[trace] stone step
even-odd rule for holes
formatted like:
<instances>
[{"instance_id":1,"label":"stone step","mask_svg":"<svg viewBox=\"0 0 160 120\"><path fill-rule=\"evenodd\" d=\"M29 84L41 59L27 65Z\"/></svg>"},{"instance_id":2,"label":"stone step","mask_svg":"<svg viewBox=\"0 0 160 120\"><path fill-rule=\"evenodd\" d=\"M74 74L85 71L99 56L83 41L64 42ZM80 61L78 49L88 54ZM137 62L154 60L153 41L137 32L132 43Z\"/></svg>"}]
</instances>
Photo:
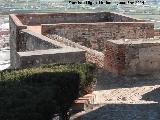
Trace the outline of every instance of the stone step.
<instances>
[{"instance_id":1,"label":"stone step","mask_svg":"<svg viewBox=\"0 0 160 120\"><path fill-rule=\"evenodd\" d=\"M92 93L90 94L88 94L78 98L78 99L74 101L74 103L72 107L72 112L74 113L82 111L87 111L93 108L93 104L94 104L96 99L96 95Z\"/></svg>"}]
</instances>

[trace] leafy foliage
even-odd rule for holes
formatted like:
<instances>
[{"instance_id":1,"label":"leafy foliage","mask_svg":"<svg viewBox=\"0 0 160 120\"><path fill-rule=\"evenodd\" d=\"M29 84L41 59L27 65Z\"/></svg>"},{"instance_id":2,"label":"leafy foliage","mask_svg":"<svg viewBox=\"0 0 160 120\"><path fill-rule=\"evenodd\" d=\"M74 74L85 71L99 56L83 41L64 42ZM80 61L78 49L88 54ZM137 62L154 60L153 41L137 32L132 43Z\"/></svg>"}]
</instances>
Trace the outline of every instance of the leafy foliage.
<instances>
[{"instance_id":1,"label":"leafy foliage","mask_svg":"<svg viewBox=\"0 0 160 120\"><path fill-rule=\"evenodd\" d=\"M74 100L79 96L79 92L83 88L88 85L95 80L94 71L96 66L89 64L69 64L67 65L44 65L40 67L31 68L19 70L10 71L6 71L0 72L0 119L3 120L40 120L50 120L54 114L59 113L63 115L66 114Z\"/></svg>"}]
</instances>

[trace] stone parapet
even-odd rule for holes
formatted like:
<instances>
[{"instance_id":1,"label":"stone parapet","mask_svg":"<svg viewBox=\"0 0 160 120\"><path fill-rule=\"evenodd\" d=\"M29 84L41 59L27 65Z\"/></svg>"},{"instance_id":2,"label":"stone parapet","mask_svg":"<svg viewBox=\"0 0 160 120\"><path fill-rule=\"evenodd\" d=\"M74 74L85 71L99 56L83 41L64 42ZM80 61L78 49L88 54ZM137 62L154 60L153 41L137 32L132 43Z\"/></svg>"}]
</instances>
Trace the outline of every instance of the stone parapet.
<instances>
[{"instance_id":1,"label":"stone parapet","mask_svg":"<svg viewBox=\"0 0 160 120\"><path fill-rule=\"evenodd\" d=\"M99 22L95 23L71 23L51 24L44 24L40 25L42 26L41 30L43 35L51 34L55 34L68 39L79 44L98 51L103 52L105 45L104 47L104 43L108 40L112 39L115 40L124 38L129 39L149 38L153 38L154 36L154 24L151 22L103 22L97 23Z\"/></svg>"},{"instance_id":2,"label":"stone parapet","mask_svg":"<svg viewBox=\"0 0 160 120\"><path fill-rule=\"evenodd\" d=\"M107 70L116 74L122 75L126 75L145 74L151 74L160 70L160 54L159 56L160 48L160 43L159 39L138 39L131 40L125 39L122 39L118 40L111 40L107 41L105 47L106 45L104 56L105 54L104 61L104 68Z\"/></svg>"},{"instance_id":3,"label":"stone parapet","mask_svg":"<svg viewBox=\"0 0 160 120\"><path fill-rule=\"evenodd\" d=\"M83 50L68 47L68 48L55 49L39 50L24 52L17 52L17 58L18 64L15 65L17 65L16 68L22 68L38 66L45 64L58 64L75 63L84 63L85 61L85 51L81 51Z\"/></svg>"}]
</instances>

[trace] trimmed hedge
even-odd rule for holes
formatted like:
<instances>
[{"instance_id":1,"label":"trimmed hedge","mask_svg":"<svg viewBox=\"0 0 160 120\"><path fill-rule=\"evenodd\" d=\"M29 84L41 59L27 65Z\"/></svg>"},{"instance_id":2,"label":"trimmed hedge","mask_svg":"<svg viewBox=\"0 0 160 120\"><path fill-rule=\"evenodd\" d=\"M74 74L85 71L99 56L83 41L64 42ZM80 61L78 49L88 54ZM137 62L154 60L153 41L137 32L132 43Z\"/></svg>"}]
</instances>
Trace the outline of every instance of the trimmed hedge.
<instances>
[{"instance_id":1,"label":"trimmed hedge","mask_svg":"<svg viewBox=\"0 0 160 120\"><path fill-rule=\"evenodd\" d=\"M94 81L95 81L95 77L94 73L95 69L95 66L91 64L71 64L67 65L46 65L39 67L10 71L6 71L0 72L0 119L3 120L51 120L54 114L58 113L61 114L62 118L66 120L66 115L73 102L79 95L85 86L87 86Z\"/></svg>"}]
</instances>

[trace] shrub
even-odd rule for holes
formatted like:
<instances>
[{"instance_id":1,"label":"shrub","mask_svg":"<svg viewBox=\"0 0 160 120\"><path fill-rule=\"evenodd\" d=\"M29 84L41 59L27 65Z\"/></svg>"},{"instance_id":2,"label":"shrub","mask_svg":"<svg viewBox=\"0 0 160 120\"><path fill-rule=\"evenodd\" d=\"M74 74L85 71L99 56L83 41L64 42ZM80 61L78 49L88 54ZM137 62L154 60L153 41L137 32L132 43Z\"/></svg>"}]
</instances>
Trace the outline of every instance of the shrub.
<instances>
[{"instance_id":1,"label":"shrub","mask_svg":"<svg viewBox=\"0 0 160 120\"><path fill-rule=\"evenodd\" d=\"M19 70L10 71L6 71L0 72L0 119L3 120L50 120L54 114L58 113L65 117L65 113L66 114L74 100L78 97L79 93L84 87L88 85L95 80L94 69L95 71L94 65L86 64L70 64L66 65L44 65L40 67L30 68Z\"/></svg>"}]
</instances>

